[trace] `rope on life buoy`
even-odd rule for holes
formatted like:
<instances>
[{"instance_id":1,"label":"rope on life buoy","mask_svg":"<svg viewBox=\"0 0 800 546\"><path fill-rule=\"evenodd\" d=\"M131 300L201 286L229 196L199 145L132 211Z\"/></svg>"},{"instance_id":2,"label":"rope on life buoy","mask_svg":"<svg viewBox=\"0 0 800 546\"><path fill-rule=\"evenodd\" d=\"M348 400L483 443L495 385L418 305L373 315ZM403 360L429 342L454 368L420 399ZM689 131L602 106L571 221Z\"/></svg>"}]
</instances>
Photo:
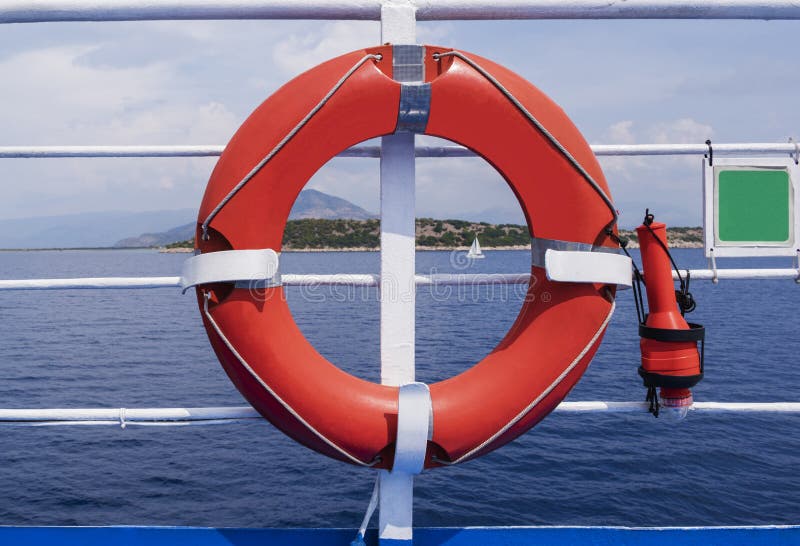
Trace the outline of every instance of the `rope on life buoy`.
<instances>
[{"instance_id":1,"label":"rope on life buoy","mask_svg":"<svg viewBox=\"0 0 800 546\"><path fill-rule=\"evenodd\" d=\"M316 105L263 159L239 182L234 187L217 205L208 215L202 223L202 236L203 240L208 240L208 226L214 218L241 189L299 132L317 113L355 72L367 61L371 59L378 61L382 60L382 54L367 54L354 64Z\"/></svg>"}]
</instances>

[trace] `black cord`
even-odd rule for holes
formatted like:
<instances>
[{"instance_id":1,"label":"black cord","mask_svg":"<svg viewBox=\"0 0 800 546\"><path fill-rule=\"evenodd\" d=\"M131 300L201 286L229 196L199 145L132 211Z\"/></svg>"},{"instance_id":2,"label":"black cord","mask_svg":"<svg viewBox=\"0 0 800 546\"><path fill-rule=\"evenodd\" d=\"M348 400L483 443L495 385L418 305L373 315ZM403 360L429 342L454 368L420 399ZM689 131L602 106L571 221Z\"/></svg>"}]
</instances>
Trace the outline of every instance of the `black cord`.
<instances>
[{"instance_id":1,"label":"black cord","mask_svg":"<svg viewBox=\"0 0 800 546\"><path fill-rule=\"evenodd\" d=\"M690 279L690 273L688 269L686 272L686 281L685 286L680 290L675 290L676 299L681 310L682 316L695 310L697 305L689 289Z\"/></svg>"},{"instance_id":2,"label":"black cord","mask_svg":"<svg viewBox=\"0 0 800 546\"><path fill-rule=\"evenodd\" d=\"M656 387L650 386L647 391L646 400L644 401L649 402L649 407L648 411L653 414L655 418L658 418L660 410L660 405L659 401Z\"/></svg>"},{"instance_id":3,"label":"black cord","mask_svg":"<svg viewBox=\"0 0 800 546\"><path fill-rule=\"evenodd\" d=\"M695 310L696 308L696 302L689 290L690 275L687 269L687 278L685 281L677 265L666 244L656 235L651 226L654 220L654 215L650 213L648 208L646 211L643 223L644 224L667 255L677 275L681 289L675 291L676 296L676 300L679 306L682 316Z\"/></svg>"},{"instance_id":4,"label":"black cord","mask_svg":"<svg viewBox=\"0 0 800 546\"><path fill-rule=\"evenodd\" d=\"M629 242L627 238L620 237L613 233L612 229L608 227L607 233L611 239L617 243L623 251L627 257L631 259L633 270L634 281L632 285L633 294L639 323L644 323L645 319L645 312L642 287L645 283L643 276L635 261L627 249Z\"/></svg>"}]
</instances>

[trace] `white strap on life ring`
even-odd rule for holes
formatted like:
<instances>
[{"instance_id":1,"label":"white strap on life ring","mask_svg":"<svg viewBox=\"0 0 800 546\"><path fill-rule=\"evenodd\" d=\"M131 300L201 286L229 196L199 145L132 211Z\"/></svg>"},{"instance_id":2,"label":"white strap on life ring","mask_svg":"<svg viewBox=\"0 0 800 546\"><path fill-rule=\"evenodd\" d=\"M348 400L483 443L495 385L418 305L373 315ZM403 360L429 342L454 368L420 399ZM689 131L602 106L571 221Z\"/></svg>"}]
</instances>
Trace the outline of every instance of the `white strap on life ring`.
<instances>
[{"instance_id":1,"label":"white strap on life ring","mask_svg":"<svg viewBox=\"0 0 800 546\"><path fill-rule=\"evenodd\" d=\"M419 474L424 467L427 442L431 436L432 404L428 385L418 382L399 386L399 397L397 433L394 462L392 469L392 473L398 472L410 474Z\"/></svg>"},{"instance_id":2,"label":"white strap on life ring","mask_svg":"<svg viewBox=\"0 0 800 546\"><path fill-rule=\"evenodd\" d=\"M235 250L212 252L191 257L184 262L180 281L183 292L194 286L210 283L221 282L254 281L273 281L278 284L278 276L279 256L273 249L260 249L258 250Z\"/></svg>"},{"instance_id":3,"label":"white strap on life ring","mask_svg":"<svg viewBox=\"0 0 800 546\"><path fill-rule=\"evenodd\" d=\"M614 284L628 287L632 286L632 268L631 259L623 255L598 252L572 251L560 251L548 249L545 254L545 269L548 280L564 282Z\"/></svg>"},{"instance_id":4,"label":"white strap on life ring","mask_svg":"<svg viewBox=\"0 0 800 546\"><path fill-rule=\"evenodd\" d=\"M545 268L547 280L562 282L614 284L623 287L630 287L632 283L632 260L627 256L619 254L618 250L610 247L597 247L590 244L546 239L534 238L532 242L532 262L534 266Z\"/></svg>"}]
</instances>

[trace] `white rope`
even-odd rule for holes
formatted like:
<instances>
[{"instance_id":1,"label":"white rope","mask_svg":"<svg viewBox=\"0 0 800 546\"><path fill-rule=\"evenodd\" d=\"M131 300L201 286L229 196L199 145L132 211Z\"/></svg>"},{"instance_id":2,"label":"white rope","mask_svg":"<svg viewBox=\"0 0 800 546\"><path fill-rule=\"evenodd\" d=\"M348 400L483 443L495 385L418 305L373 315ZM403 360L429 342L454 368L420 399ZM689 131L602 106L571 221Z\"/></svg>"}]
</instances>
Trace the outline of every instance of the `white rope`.
<instances>
[{"instance_id":1,"label":"white rope","mask_svg":"<svg viewBox=\"0 0 800 546\"><path fill-rule=\"evenodd\" d=\"M618 222L618 212L610 197L569 151L507 88L488 71L475 61L458 51L450 51L431 55L435 61L442 57L453 56L458 58L480 74L505 96L551 144L584 179L601 198L609 210L613 220L606 225L608 230Z\"/></svg>"},{"instance_id":2,"label":"white rope","mask_svg":"<svg viewBox=\"0 0 800 546\"><path fill-rule=\"evenodd\" d=\"M363 519L358 531L356 538L351 542L351 546L365 546L364 538L368 524L371 519L378 504L380 488L380 474L376 477L375 482L369 503Z\"/></svg>"},{"instance_id":3,"label":"white rope","mask_svg":"<svg viewBox=\"0 0 800 546\"><path fill-rule=\"evenodd\" d=\"M608 314L587 344L574 359L570 364L553 382L550 386L541 393L535 399L504 426L483 442L454 461L443 461L437 458L437 462L449 465L454 465L466 459L485 448L506 432L531 411L560 384L585 356L598 340L607 326L614 312L616 303L612 301Z\"/></svg>"},{"instance_id":4,"label":"white rope","mask_svg":"<svg viewBox=\"0 0 800 546\"><path fill-rule=\"evenodd\" d=\"M220 338L229 350L252 377L279 403L299 422L322 441L329 446L352 462L358 465L370 467L377 463L377 461L367 463L355 457L329 439L321 433L309 423L286 402L257 374L254 371L227 338L211 315L208 306L209 298L207 293L204 302L204 314Z\"/></svg>"}]
</instances>

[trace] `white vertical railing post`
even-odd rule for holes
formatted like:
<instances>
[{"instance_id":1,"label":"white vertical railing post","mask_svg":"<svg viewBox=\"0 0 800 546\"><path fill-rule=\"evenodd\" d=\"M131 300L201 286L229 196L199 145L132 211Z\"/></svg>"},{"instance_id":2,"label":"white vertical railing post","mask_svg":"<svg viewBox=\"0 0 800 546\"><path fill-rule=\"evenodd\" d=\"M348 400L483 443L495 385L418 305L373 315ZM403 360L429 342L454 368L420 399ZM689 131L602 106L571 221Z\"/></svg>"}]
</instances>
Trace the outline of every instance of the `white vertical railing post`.
<instances>
[{"instance_id":1,"label":"white vertical railing post","mask_svg":"<svg viewBox=\"0 0 800 546\"><path fill-rule=\"evenodd\" d=\"M415 378L415 143L414 133L403 133L383 137L381 145L381 311L380 342L381 350L381 380L383 384L397 386L413 382ZM412 540L413 475L380 470L379 540L382 546L393 544L410 544ZM383 4L381 12L382 43L401 44L414 44L416 40L416 22L414 9L411 3Z\"/></svg>"}]
</instances>

